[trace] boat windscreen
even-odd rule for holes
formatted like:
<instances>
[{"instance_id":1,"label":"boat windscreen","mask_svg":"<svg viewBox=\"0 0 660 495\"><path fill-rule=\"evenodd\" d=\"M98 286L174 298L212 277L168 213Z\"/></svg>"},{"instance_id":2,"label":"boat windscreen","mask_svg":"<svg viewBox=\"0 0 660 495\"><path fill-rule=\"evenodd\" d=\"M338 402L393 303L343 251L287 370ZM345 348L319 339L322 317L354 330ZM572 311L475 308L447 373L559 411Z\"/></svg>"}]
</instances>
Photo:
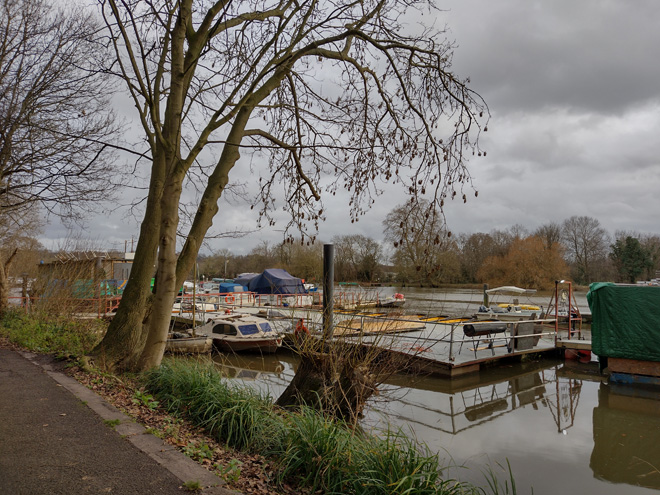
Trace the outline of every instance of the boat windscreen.
<instances>
[{"instance_id":1,"label":"boat windscreen","mask_svg":"<svg viewBox=\"0 0 660 495\"><path fill-rule=\"evenodd\" d=\"M259 332L259 330L256 324L247 324L243 325L240 325L239 328L240 332L244 335L250 335L255 334Z\"/></svg>"},{"instance_id":2,"label":"boat windscreen","mask_svg":"<svg viewBox=\"0 0 660 495\"><path fill-rule=\"evenodd\" d=\"M273 330L268 322L264 322L259 324L260 329L265 333L270 332Z\"/></svg>"}]
</instances>

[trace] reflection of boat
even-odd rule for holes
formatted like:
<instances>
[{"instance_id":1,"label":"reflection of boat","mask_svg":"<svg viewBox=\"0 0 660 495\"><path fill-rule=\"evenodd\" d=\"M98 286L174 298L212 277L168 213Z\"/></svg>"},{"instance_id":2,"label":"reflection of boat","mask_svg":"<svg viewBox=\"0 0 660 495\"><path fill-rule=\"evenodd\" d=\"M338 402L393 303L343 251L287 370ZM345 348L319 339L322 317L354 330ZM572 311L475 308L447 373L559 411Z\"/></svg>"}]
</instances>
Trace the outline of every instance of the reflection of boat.
<instances>
[{"instance_id":1,"label":"reflection of boat","mask_svg":"<svg viewBox=\"0 0 660 495\"><path fill-rule=\"evenodd\" d=\"M214 346L220 350L232 352L238 352L249 351L265 353L275 352L282 344L282 338L271 326L268 320L247 314L233 313L210 317L206 324L196 329L197 333L206 335L212 338Z\"/></svg>"},{"instance_id":2,"label":"reflection of boat","mask_svg":"<svg viewBox=\"0 0 660 495\"><path fill-rule=\"evenodd\" d=\"M594 445L590 460L590 464L594 477L614 483L623 483L656 489L660 489L660 472L658 464L660 457L660 445L656 433L660 428L660 393L645 389L636 390L632 387L600 384L598 406L593 411L593 433Z\"/></svg>"},{"instance_id":3,"label":"reflection of boat","mask_svg":"<svg viewBox=\"0 0 660 495\"><path fill-rule=\"evenodd\" d=\"M539 318L543 312L543 307L531 304L520 304L518 298L514 297L511 302L506 302L494 304L488 304L489 296L507 295L512 296L529 296L536 293L536 289L524 289L513 286L503 286L484 291L484 304L480 306L478 311L474 316L480 320L494 319L506 321L517 321L526 319L530 319L534 316Z\"/></svg>"},{"instance_id":4,"label":"reflection of boat","mask_svg":"<svg viewBox=\"0 0 660 495\"><path fill-rule=\"evenodd\" d=\"M212 348L212 339L206 335L194 336L185 333L175 332L169 334L166 343L165 352L176 354L192 354L209 353Z\"/></svg>"},{"instance_id":5,"label":"reflection of boat","mask_svg":"<svg viewBox=\"0 0 660 495\"><path fill-rule=\"evenodd\" d=\"M215 363L219 368L223 368L227 367L232 368L256 371L260 373L273 374L277 375L282 373L286 367L286 363L281 361L282 357L280 354L264 354L264 355L244 353L237 354L231 353L217 353L212 358Z\"/></svg>"},{"instance_id":6,"label":"reflection of boat","mask_svg":"<svg viewBox=\"0 0 660 495\"><path fill-rule=\"evenodd\" d=\"M224 366L220 369L220 373L225 377L230 379L234 379L254 381L258 380L262 376L261 372L254 370L239 368L228 366Z\"/></svg>"},{"instance_id":7,"label":"reflection of boat","mask_svg":"<svg viewBox=\"0 0 660 495\"><path fill-rule=\"evenodd\" d=\"M497 399L476 405L470 406L465 409L464 414L467 419L472 422L486 418L497 412L508 410L509 404L506 399Z\"/></svg>"}]
</instances>

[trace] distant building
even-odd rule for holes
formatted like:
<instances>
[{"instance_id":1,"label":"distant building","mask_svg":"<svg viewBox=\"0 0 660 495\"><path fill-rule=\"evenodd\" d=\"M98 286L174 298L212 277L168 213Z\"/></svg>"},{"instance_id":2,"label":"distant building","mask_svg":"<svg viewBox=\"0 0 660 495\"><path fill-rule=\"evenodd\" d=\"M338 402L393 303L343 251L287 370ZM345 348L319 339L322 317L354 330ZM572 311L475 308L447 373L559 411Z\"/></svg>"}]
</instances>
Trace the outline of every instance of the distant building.
<instances>
[{"instance_id":1,"label":"distant building","mask_svg":"<svg viewBox=\"0 0 660 495\"><path fill-rule=\"evenodd\" d=\"M39 263L38 279L45 292L49 292L48 288L56 286L62 287L63 283L68 286L73 286L73 290L76 297L93 297L100 294L107 295L121 294L129 277L133 262L134 253L113 253L93 251L83 251L85 252L58 253L53 261Z\"/></svg>"}]
</instances>

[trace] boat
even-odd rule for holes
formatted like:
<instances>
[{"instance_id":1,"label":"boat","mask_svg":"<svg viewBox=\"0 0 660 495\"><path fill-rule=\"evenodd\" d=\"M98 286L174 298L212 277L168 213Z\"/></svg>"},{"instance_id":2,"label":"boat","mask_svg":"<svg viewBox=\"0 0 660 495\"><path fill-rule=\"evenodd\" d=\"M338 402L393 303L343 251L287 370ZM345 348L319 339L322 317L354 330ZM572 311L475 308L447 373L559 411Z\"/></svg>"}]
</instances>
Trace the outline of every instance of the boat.
<instances>
[{"instance_id":1,"label":"boat","mask_svg":"<svg viewBox=\"0 0 660 495\"><path fill-rule=\"evenodd\" d=\"M520 304L518 297L513 297L511 301L493 304L488 305L489 296L500 296L504 295L513 296L530 296L536 293L536 289L525 289L513 286L503 286L484 291L484 304L479 307L478 312L474 315L477 320L488 320L517 321L529 319L536 317L540 318L543 313L543 307L532 304Z\"/></svg>"},{"instance_id":2,"label":"boat","mask_svg":"<svg viewBox=\"0 0 660 495\"><path fill-rule=\"evenodd\" d=\"M405 303L405 296L399 292L394 294L378 300L375 307L388 308L395 308L402 307Z\"/></svg>"},{"instance_id":3,"label":"boat","mask_svg":"<svg viewBox=\"0 0 660 495\"><path fill-rule=\"evenodd\" d=\"M209 317L206 323L196 329L196 333L205 335L211 338L216 349L227 352L248 352L273 353L282 345L282 336L275 331L268 320L251 314L239 313L226 313Z\"/></svg>"},{"instance_id":4,"label":"boat","mask_svg":"<svg viewBox=\"0 0 660 495\"><path fill-rule=\"evenodd\" d=\"M173 305L172 312L174 314L186 314L184 313L192 314L193 312L197 313L201 313L212 312L217 311L219 305L205 302L195 302L193 307L192 300L188 299L182 300L178 299Z\"/></svg>"},{"instance_id":5,"label":"boat","mask_svg":"<svg viewBox=\"0 0 660 495\"><path fill-rule=\"evenodd\" d=\"M173 332L168 335L166 342L165 352L173 354L202 354L211 352L213 344L213 342L211 338L205 335L197 335L193 336L187 333L177 332Z\"/></svg>"}]
</instances>

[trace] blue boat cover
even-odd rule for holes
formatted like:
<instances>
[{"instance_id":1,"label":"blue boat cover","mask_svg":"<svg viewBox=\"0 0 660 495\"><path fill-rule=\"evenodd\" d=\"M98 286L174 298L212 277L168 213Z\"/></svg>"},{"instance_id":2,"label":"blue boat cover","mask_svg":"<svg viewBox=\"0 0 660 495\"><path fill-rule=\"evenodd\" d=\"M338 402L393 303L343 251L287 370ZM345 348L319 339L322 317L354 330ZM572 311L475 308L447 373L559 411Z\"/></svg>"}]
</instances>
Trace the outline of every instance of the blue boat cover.
<instances>
[{"instance_id":1,"label":"blue boat cover","mask_svg":"<svg viewBox=\"0 0 660 495\"><path fill-rule=\"evenodd\" d=\"M303 294L307 293L304 287L302 280L289 274L286 270L280 269L267 269L261 274L251 279L248 284L248 290L260 294Z\"/></svg>"},{"instance_id":2,"label":"blue boat cover","mask_svg":"<svg viewBox=\"0 0 660 495\"><path fill-rule=\"evenodd\" d=\"M248 290L243 285L236 283L224 282L219 284L219 288L218 293L240 292Z\"/></svg>"},{"instance_id":3,"label":"blue boat cover","mask_svg":"<svg viewBox=\"0 0 660 495\"><path fill-rule=\"evenodd\" d=\"M249 281L258 276L260 274L254 273L241 273L243 274L239 274L239 276L234 279L234 283L239 284L243 286L248 286Z\"/></svg>"}]
</instances>

